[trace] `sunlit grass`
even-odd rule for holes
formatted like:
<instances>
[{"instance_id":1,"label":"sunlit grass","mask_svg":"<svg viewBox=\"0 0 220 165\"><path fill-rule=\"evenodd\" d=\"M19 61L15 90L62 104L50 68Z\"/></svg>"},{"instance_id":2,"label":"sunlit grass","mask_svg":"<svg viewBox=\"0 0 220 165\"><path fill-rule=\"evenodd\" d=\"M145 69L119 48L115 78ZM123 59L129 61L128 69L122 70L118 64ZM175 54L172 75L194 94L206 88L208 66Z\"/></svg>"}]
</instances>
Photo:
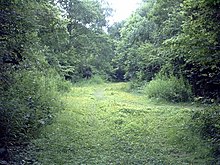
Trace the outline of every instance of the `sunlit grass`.
<instances>
[{"instance_id":1,"label":"sunlit grass","mask_svg":"<svg viewBox=\"0 0 220 165\"><path fill-rule=\"evenodd\" d=\"M209 146L199 138L199 136L190 131L187 124L190 118L190 113L195 107L189 105L157 103L146 99L144 95L126 92L126 83L118 83L114 84L106 84L77 86L73 86L71 92L62 98L67 106L65 110L58 115L55 123L47 127L42 133L42 137L34 141L40 151L36 153L40 162L44 165L59 164L67 164L71 165L76 164L96 164L100 165L113 164L147 164L152 165L165 164L209 164Z\"/></svg>"}]
</instances>

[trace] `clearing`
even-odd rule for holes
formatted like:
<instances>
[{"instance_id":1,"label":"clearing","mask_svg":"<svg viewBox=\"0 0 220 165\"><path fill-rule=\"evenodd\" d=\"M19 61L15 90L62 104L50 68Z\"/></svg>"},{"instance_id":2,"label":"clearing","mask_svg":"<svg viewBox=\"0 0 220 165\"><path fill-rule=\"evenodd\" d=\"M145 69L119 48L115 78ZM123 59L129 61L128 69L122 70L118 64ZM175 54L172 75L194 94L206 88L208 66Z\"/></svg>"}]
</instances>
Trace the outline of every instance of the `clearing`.
<instances>
[{"instance_id":1,"label":"clearing","mask_svg":"<svg viewBox=\"0 0 220 165\"><path fill-rule=\"evenodd\" d=\"M62 98L67 106L57 117L55 122L42 131L41 137L33 142L37 147L36 153L38 161L43 165L111 165L143 165L163 165L178 164L185 165L189 164L198 165L210 164L209 150L209 145L204 142L197 134L190 131L188 122L192 111L199 108L188 104L176 104L160 103L147 99L145 95L137 93L126 92L127 83L108 83L108 84L73 86L71 91Z\"/></svg>"}]
</instances>

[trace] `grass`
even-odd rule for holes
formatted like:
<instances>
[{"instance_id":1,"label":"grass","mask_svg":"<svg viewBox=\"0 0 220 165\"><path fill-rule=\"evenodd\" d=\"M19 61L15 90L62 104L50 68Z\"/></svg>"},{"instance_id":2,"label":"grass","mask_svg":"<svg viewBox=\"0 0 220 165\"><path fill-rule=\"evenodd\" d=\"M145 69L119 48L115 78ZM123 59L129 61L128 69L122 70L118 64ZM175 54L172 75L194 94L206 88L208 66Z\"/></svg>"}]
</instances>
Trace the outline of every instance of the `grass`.
<instances>
[{"instance_id":1,"label":"grass","mask_svg":"<svg viewBox=\"0 0 220 165\"><path fill-rule=\"evenodd\" d=\"M190 119L191 111L198 108L190 105L172 104L160 103L151 101L141 94L129 93L125 91L127 83L116 83L112 84L105 84L77 86L73 86L71 91L62 98L68 107L58 115L54 124L48 126L42 133L41 137L33 142L37 147L36 155L39 161L43 165L77 165L81 164L96 165L141 165L157 165L196 164L201 165L210 164L211 159L209 155L210 151L209 144L205 143L200 137L189 129L187 124Z\"/></svg>"}]
</instances>

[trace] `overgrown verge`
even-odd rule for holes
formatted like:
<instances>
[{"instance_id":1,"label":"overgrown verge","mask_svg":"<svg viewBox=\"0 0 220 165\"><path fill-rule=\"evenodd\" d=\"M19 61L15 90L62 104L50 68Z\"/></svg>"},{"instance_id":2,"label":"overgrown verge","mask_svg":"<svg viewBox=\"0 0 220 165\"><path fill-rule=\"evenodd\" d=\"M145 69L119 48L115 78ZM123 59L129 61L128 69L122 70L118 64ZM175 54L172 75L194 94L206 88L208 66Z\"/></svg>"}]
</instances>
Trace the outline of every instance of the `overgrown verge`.
<instances>
[{"instance_id":1,"label":"overgrown verge","mask_svg":"<svg viewBox=\"0 0 220 165\"><path fill-rule=\"evenodd\" d=\"M14 140L22 140L30 138L35 136L39 129L44 125L50 123L54 113L61 109L61 103L59 99L59 92L66 90L68 88L67 84L61 84L62 82L57 77L53 77L49 74L45 74L38 71L29 70L23 71L25 70L13 73L13 81L7 89L5 89L4 93L1 93L1 106L2 108L0 112L1 132L1 139Z\"/></svg>"},{"instance_id":2,"label":"overgrown verge","mask_svg":"<svg viewBox=\"0 0 220 165\"><path fill-rule=\"evenodd\" d=\"M24 148L23 144L27 142L31 139L37 137L39 133L41 128L51 123L53 118L57 112L64 108L62 103L60 99L60 95L65 92L70 88L70 84L64 81L60 78L58 74L51 69L49 69L47 73L31 68L29 69L23 69L12 72L8 75L10 80L9 84L5 83L0 86L1 93L0 94L0 136L0 149L5 150L1 155L1 160L9 161L9 159L14 159L15 155L20 148ZM16 153L13 151L15 149Z\"/></svg>"},{"instance_id":3,"label":"overgrown verge","mask_svg":"<svg viewBox=\"0 0 220 165\"><path fill-rule=\"evenodd\" d=\"M191 124L191 129L192 127L193 131L197 131L203 138L211 142L212 144L212 153L214 158L215 156L215 164L220 164L220 106L218 105L211 105L213 106L208 106L202 110L194 112L192 115Z\"/></svg>"}]
</instances>

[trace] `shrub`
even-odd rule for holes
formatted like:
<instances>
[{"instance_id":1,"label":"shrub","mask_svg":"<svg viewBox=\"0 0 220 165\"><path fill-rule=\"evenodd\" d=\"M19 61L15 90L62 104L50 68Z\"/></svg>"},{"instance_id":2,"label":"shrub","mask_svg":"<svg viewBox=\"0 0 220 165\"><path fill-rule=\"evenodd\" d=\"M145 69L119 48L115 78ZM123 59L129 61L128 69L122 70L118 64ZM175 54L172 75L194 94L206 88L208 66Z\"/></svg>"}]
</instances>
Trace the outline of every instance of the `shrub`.
<instances>
[{"instance_id":1,"label":"shrub","mask_svg":"<svg viewBox=\"0 0 220 165\"><path fill-rule=\"evenodd\" d=\"M130 80L127 87L127 91L142 91L143 86L146 84L146 81L141 81L137 79L134 79Z\"/></svg>"},{"instance_id":2,"label":"shrub","mask_svg":"<svg viewBox=\"0 0 220 165\"><path fill-rule=\"evenodd\" d=\"M21 70L16 72L12 74L13 81L10 85L5 91L1 93L0 101L1 105L0 114L0 122L1 126L0 133L0 139L15 140L17 141L31 138L37 135L40 128L45 125L50 123L55 113L62 109L61 105L61 101L59 100L58 85L58 79L54 78L54 79L48 75L39 71L29 70Z\"/></svg>"},{"instance_id":3,"label":"shrub","mask_svg":"<svg viewBox=\"0 0 220 165\"><path fill-rule=\"evenodd\" d=\"M105 81L101 75L94 75L89 79L88 83L91 84L103 84Z\"/></svg>"},{"instance_id":4,"label":"shrub","mask_svg":"<svg viewBox=\"0 0 220 165\"><path fill-rule=\"evenodd\" d=\"M51 72L53 73L47 73L51 82L53 81L53 82L56 87L58 92L61 93L69 92L71 88L72 84L70 81L66 80L59 75L55 72L56 73Z\"/></svg>"},{"instance_id":5,"label":"shrub","mask_svg":"<svg viewBox=\"0 0 220 165\"><path fill-rule=\"evenodd\" d=\"M213 144L212 148L213 154L215 157L219 157L220 155L220 106L212 106L214 105L207 107L202 110L194 112L193 111L191 122L191 128L194 132L195 130L199 132L203 138L207 139ZM218 161L220 162L220 158Z\"/></svg>"},{"instance_id":6,"label":"shrub","mask_svg":"<svg viewBox=\"0 0 220 165\"><path fill-rule=\"evenodd\" d=\"M84 85L100 84L103 84L105 81L102 76L98 75L93 75L91 78L87 79L83 79L80 81L76 83L75 84L79 86Z\"/></svg>"},{"instance_id":7,"label":"shrub","mask_svg":"<svg viewBox=\"0 0 220 165\"><path fill-rule=\"evenodd\" d=\"M144 88L144 92L151 98L156 98L163 99L167 101L178 102L182 102L189 101L192 96L192 93L190 85L181 77L182 78L177 78L174 76L169 76L158 75L155 79L146 84Z\"/></svg>"}]
</instances>

